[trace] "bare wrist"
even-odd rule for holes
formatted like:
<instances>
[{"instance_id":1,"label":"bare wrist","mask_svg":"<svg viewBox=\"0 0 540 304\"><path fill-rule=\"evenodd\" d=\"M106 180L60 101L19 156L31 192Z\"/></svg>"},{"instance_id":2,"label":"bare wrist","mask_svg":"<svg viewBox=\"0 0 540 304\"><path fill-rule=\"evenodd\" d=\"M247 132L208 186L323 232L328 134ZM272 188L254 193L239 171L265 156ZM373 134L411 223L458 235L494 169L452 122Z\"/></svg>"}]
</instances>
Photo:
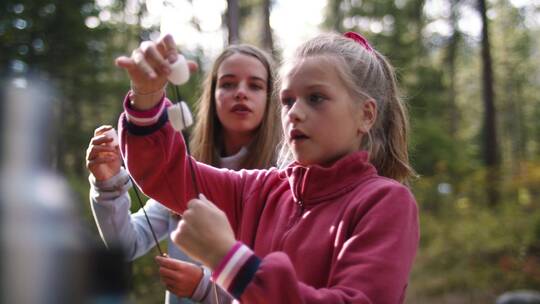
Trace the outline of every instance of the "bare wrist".
<instances>
[{"instance_id":1,"label":"bare wrist","mask_svg":"<svg viewBox=\"0 0 540 304\"><path fill-rule=\"evenodd\" d=\"M129 94L130 105L131 105L133 109L142 111L150 109L157 105L161 100L165 93L166 85L165 86L157 90L150 92L141 92L136 89L132 87Z\"/></svg>"}]
</instances>

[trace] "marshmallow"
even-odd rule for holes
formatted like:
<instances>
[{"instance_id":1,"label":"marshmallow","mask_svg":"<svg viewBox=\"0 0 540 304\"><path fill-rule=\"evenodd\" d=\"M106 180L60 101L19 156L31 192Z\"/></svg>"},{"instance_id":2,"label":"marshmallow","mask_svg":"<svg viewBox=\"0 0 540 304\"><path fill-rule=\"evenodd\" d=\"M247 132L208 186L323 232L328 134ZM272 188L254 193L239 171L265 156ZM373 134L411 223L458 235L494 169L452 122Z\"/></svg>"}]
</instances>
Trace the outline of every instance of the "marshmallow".
<instances>
[{"instance_id":1,"label":"marshmallow","mask_svg":"<svg viewBox=\"0 0 540 304\"><path fill-rule=\"evenodd\" d=\"M193 118L191 113L186 103L182 101L167 108L168 118L174 129L180 132L184 129L187 128L193 124Z\"/></svg>"},{"instance_id":2,"label":"marshmallow","mask_svg":"<svg viewBox=\"0 0 540 304\"><path fill-rule=\"evenodd\" d=\"M171 72L169 76L168 75L168 80L175 85L181 85L185 83L189 80L190 74L189 68L186 60L184 56L180 54L178 54L178 58L177 59L171 66Z\"/></svg>"},{"instance_id":3,"label":"marshmallow","mask_svg":"<svg viewBox=\"0 0 540 304\"><path fill-rule=\"evenodd\" d=\"M119 145L118 136L116 130L113 128L103 133L106 137L114 139L113 140L113 141L108 144L114 147Z\"/></svg>"}]
</instances>

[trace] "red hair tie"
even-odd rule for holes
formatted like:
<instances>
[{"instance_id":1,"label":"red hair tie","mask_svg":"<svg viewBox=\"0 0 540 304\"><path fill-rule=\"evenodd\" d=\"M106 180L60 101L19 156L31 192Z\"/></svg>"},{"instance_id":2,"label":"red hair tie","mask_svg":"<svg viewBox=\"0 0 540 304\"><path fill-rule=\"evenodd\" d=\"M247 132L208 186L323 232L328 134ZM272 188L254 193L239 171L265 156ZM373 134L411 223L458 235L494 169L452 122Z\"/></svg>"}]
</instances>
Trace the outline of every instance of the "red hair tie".
<instances>
[{"instance_id":1,"label":"red hair tie","mask_svg":"<svg viewBox=\"0 0 540 304\"><path fill-rule=\"evenodd\" d=\"M344 36L353 40L363 46L366 50L371 51L373 51L372 47L369 44L366 38L365 39L362 35L355 32L346 32L344 35Z\"/></svg>"}]
</instances>

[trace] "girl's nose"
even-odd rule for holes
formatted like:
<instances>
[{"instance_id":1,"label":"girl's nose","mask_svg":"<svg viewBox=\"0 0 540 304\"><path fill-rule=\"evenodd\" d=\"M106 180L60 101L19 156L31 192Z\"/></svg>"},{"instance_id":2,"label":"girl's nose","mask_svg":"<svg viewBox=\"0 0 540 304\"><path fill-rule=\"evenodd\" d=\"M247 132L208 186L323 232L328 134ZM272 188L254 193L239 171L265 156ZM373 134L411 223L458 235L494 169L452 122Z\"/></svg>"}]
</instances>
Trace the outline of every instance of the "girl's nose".
<instances>
[{"instance_id":1,"label":"girl's nose","mask_svg":"<svg viewBox=\"0 0 540 304\"><path fill-rule=\"evenodd\" d=\"M299 122L305 120L306 115L302 105L301 102L297 101L298 102L294 102L292 106L289 110L287 114L288 117L290 122Z\"/></svg>"},{"instance_id":2,"label":"girl's nose","mask_svg":"<svg viewBox=\"0 0 540 304\"><path fill-rule=\"evenodd\" d=\"M239 84L235 93L235 96L234 96L236 100L243 100L247 98L245 85L241 84Z\"/></svg>"}]
</instances>

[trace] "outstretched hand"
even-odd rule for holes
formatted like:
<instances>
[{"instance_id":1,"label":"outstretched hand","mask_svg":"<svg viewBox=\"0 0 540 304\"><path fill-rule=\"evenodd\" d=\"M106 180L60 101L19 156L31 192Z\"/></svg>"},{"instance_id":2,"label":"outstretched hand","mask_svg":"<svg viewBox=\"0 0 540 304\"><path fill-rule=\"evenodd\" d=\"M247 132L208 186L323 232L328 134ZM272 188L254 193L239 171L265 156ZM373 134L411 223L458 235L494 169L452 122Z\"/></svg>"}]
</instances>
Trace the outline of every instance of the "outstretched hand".
<instances>
[{"instance_id":1,"label":"outstretched hand","mask_svg":"<svg viewBox=\"0 0 540 304\"><path fill-rule=\"evenodd\" d=\"M172 232L171 239L183 250L194 259L215 270L215 268L233 246L235 242L235 237L232 229L224 212L217 207L205 197L201 194L199 199L192 199L188 204L188 208L184 212L176 230Z\"/></svg>"},{"instance_id":2,"label":"outstretched hand","mask_svg":"<svg viewBox=\"0 0 540 304\"><path fill-rule=\"evenodd\" d=\"M131 57L123 56L117 57L114 64L126 70L131 80L132 89L136 95L147 96L154 95L158 98L146 98L141 101L132 101L134 107L140 110L145 110L154 106L159 100L166 84L168 75L171 73L171 64L175 62L178 57L178 53L175 42L171 35L167 34L161 38L156 42L152 41L143 41L138 48L132 51ZM191 71L195 71L198 65L192 61L188 61L188 65Z\"/></svg>"},{"instance_id":3,"label":"outstretched hand","mask_svg":"<svg viewBox=\"0 0 540 304\"><path fill-rule=\"evenodd\" d=\"M203 275L202 268L192 263L182 261L168 257L156 256L154 260L160 265L159 272L161 280L169 291L180 297L192 297Z\"/></svg>"},{"instance_id":4,"label":"outstretched hand","mask_svg":"<svg viewBox=\"0 0 540 304\"><path fill-rule=\"evenodd\" d=\"M112 146L113 139L104 135L105 132L112 129L112 126L105 125L96 129L87 149L86 158L86 166L90 172L95 178L98 181L102 181L110 178L116 175L120 170L122 161L118 146Z\"/></svg>"}]
</instances>

